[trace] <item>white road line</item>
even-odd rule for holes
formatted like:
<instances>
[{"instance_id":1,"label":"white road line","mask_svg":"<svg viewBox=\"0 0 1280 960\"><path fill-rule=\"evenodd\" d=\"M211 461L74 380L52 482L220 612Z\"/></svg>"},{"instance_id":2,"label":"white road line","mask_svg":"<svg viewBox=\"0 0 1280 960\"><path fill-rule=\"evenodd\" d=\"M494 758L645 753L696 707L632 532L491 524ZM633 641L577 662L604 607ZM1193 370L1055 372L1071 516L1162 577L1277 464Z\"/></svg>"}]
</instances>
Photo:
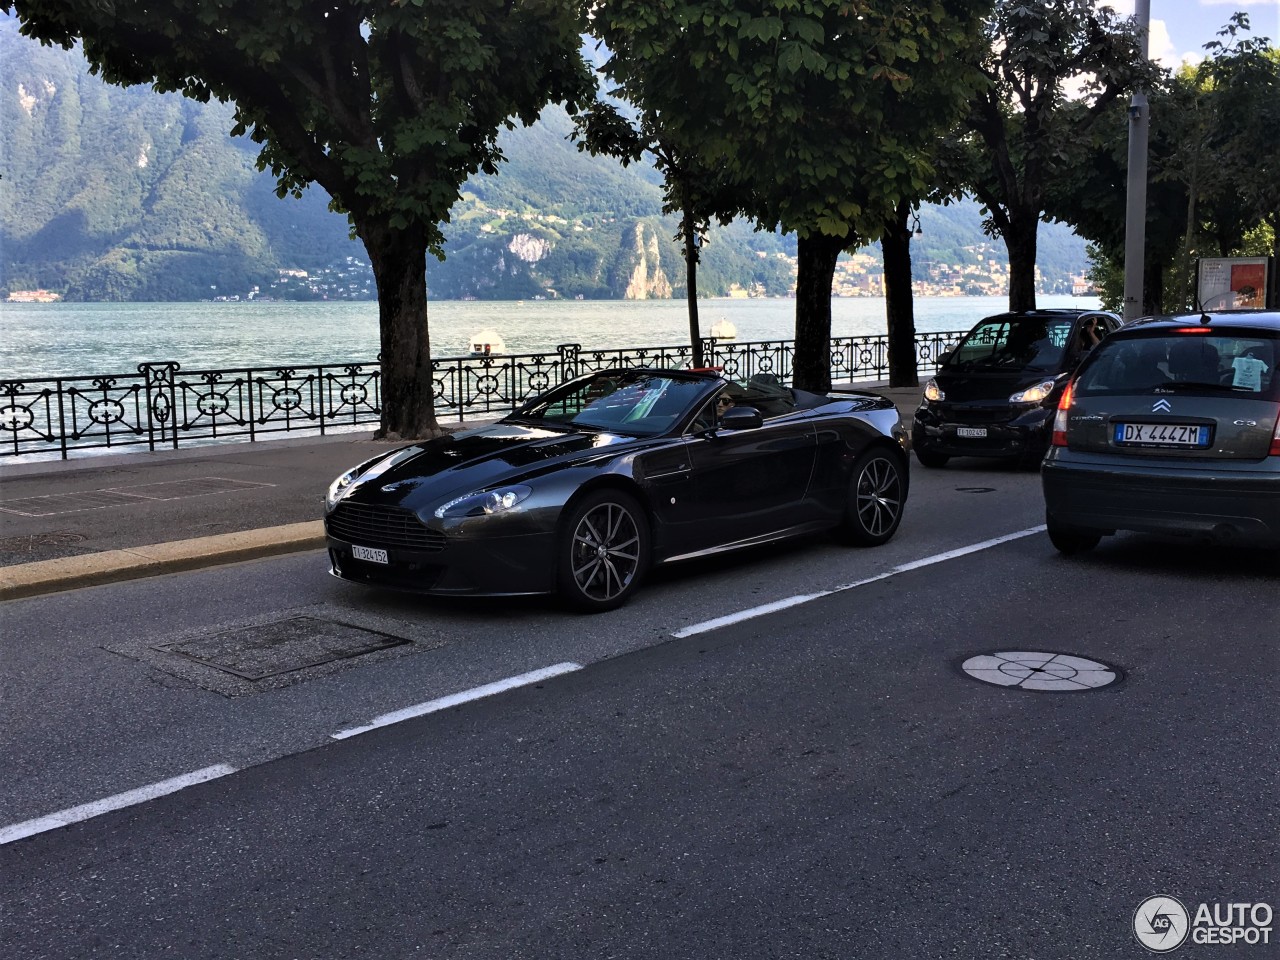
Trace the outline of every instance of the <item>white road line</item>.
<instances>
[{"instance_id":1,"label":"white road line","mask_svg":"<svg viewBox=\"0 0 1280 960\"><path fill-rule=\"evenodd\" d=\"M903 564L876 576L830 589L809 594L797 595L685 627L672 633L673 637L678 639L700 634L838 593L887 579L896 575L960 557L1045 531L1043 524L1017 532Z\"/></svg>"},{"instance_id":2,"label":"white road line","mask_svg":"<svg viewBox=\"0 0 1280 960\"><path fill-rule=\"evenodd\" d=\"M572 662L563 662L551 666L413 706L408 707L376 717L369 724L340 731L331 735L331 739L340 740L350 738L376 729L478 699L494 695L510 689L539 682L563 674L582 669L580 664Z\"/></svg>"},{"instance_id":3,"label":"white road line","mask_svg":"<svg viewBox=\"0 0 1280 960\"><path fill-rule=\"evenodd\" d=\"M37 834L93 818L115 810L134 805L236 772L236 768L223 764L218 764L99 800L6 827L0 828L0 846L5 844Z\"/></svg>"}]
</instances>

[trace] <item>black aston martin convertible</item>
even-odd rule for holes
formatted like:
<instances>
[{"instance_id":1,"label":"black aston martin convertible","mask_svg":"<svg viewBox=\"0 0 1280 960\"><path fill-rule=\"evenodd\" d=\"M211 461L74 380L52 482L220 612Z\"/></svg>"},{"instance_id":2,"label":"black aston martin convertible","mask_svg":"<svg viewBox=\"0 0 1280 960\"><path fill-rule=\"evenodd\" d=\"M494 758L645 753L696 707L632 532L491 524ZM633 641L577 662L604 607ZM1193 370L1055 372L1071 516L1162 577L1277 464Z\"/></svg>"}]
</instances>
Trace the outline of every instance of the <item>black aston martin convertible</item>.
<instances>
[{"instance_id":1,"label":"black aston martin convertible","mask_svg":"<svg viewBox=\"0 0 1280 960\"><path fill-rule=\"evenodd\" d=\"M851 545L879 545L891 539L899 524L908 490L908 439L892 401L869 393L819 394L786 388L767 374L740 383L711 372L613 368L579 377L538 396L496 423L401 448L354 467L333 482L326 498L325 523L332 574L353 582L441 595L507 595L557 592L580 609L603 610L619 606L633 593L650 565L672 563L824 529L834 529Z\"/></svg>"}]
</instances>

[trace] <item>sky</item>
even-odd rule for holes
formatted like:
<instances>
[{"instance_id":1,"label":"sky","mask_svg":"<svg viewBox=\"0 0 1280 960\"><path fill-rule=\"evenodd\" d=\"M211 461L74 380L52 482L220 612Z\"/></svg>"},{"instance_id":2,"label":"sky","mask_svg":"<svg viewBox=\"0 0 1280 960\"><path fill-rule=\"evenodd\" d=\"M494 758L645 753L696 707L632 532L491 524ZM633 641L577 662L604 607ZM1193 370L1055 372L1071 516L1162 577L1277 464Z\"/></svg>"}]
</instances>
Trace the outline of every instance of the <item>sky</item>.
<instances>
[{"instance_id":1,"label":"sky","mask_svg":"<svg viewBox=\"0 0 1280 960\"><path fill-rule=\"evenodd\" d=\"M1241 10L1248 12L1252 37L1270 37L1271 47L1280 46L1280 0L1149 0L1150 14L1149 56L1172 69L1182 62L1197 62L1204 57L1203 44L1219 39L1216 33L1225 26L1234 12ZM1099 6L1108 5L1121 14L1132 15L1135 11L1135 0L1100 0Z\"/></svg>"}]
</instances>

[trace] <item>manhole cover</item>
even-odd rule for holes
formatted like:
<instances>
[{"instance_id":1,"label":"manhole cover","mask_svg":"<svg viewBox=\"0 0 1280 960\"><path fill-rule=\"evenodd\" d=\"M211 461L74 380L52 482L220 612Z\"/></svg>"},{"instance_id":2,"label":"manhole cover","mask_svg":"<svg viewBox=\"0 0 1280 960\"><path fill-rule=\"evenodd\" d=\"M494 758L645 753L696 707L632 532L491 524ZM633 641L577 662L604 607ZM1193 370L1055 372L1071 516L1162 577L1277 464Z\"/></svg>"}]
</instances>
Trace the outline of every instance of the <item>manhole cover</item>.
<instances>
[{"instance_id":1,"label":"manhole cover","mask_svg":"<svg viewBox=\"0 0 1280 960\"><path fill-rule=\"evenodd\" d=\"M221 632L200 638L156 647L156 649L179 655L248 680L255 681L409 643L406 639L341 623L305 616Z\"/></svg>"},{"instance_id":2,"label":"manhole cover","mask_svg":"<svg viewBox=\"0 0 1280 960\"><path fill-rule=\"evenodd\" d=\"M977 680L999 686L1045 692L1079 692L1097 689L1113 684L1123 677L1119 668L1101 662L1061 653L1038 651L1000 651L970 657L960 665L964 673Z\"/></svg>"}]
</instances>

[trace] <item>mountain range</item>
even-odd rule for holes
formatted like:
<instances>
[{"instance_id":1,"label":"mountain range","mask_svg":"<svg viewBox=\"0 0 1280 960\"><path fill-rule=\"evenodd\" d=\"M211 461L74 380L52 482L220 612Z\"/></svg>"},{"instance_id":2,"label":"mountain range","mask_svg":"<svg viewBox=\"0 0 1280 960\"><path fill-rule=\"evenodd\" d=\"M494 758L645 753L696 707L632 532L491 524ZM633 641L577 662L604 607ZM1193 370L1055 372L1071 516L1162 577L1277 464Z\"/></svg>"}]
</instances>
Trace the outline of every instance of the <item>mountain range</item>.
<instances>
[{"instance_id":1,"label":"mountain range","mask_svg":"<svg viewBox=\"0 0 1280 960\"><path fill-rule=\"evenodd\" d=\"M0 167L0 297L14 290L48 289L70 300L197 300L220 296L373 296L368 275L321 287L298 278L367 272L363 247L350 237L347 217L328 211L328 196L314 186L300 199L276 197L274 178L255 169L256 144L226 135L233 125L231 106L105 84L91 74L79 52L44 47L19 35L14 18L0 18ZM684 271L673 219L662 215L661 177L650 167L589 156L567 138L573 124L560 108L548 108L536 125L504 133L500 142L508 161L497 175L475 177L467 183L446 228L445 262L428 262L429 294L436 299L631 298L683 296ZM786 295L794 280L795 239L738 223L711 231L698 272L703 295ZM918 262L962 264L1003 259L1003 245L984 236L976 203L922 209L923 233L912 246ZM1087 267L1083 242L1062 225L1043 226L1039 262L1046 290L1062 290Z\"/></svg>"}]
</instances>

